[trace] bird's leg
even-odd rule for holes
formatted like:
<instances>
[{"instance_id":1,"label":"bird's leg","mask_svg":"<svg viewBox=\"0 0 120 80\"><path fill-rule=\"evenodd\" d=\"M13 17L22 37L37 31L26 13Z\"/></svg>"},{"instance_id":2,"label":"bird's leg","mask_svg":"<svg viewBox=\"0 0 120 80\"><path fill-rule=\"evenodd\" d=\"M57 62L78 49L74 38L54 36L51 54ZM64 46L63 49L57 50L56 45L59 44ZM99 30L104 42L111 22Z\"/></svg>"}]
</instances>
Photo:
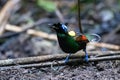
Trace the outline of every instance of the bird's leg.
<instances>
[{"instance_id":1,"label":"bird's leg","mask_svg":"<svg viewBox=\"0 0 120 80\"><path fill-rule=\"evenodd\" d=\"M85 52L85 61L88 62L88 54L86 50L86 48L82 50Z\"/></svg>"},{"instance_id":2,"label":"bird's leg","mask_svg":"<svg viewBox=\"0 0 120 80\"><path fill-rule=\"evenodd\" d=\"M70 58L71 53L69 53L65 60L65 62L66 64L69 60L69 56Z\"/></svg>"}]
</instances>

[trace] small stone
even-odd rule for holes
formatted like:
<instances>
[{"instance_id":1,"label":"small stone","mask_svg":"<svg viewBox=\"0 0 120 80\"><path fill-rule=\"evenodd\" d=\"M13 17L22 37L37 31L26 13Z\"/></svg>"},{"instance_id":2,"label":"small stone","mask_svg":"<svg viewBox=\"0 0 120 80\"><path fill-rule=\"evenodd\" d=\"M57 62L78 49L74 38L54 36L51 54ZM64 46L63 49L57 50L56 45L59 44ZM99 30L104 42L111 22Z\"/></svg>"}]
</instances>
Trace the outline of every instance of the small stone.
<instances>
[{"instance_id":1,"label":"small stone","mask_svg":"<svg viewBox=\"0 0 120 80\"><path fill-rule=\"evenodd\" d=\"M65 74L61 73L59 74L62 76Z\"/></svg>"},{"instance_id":2,"label":"small stone","mask_svg":"<svg viewBox=\"0 0 120 80\"><path fill-rule=\"evenodd\" d=\"M104 69L105 68L101 65L99 64L98 63L96 67L98 71L103 71Z\"/></svg>"}]
</instances>

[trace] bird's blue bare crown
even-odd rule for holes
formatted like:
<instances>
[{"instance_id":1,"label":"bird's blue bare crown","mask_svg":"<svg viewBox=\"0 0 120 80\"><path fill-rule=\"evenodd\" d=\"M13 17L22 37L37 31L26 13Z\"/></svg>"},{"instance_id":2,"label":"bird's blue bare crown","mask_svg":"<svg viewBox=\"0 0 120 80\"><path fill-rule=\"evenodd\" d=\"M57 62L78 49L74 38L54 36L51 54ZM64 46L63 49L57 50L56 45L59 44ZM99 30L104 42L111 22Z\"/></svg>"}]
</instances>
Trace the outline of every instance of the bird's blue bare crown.
<instances>
[{"instance_id":1,"label":"bird's blue bare crown","mask_svg":"<svg viewBox=\"0 0 120 80\"><path fill-rule=\"evenodd\" d=\"M68 29L66 25L61 23L56 23L58 24L53 24L53 29L54 29L58 32L68 32Z\"/></svg>"}]
</instances>

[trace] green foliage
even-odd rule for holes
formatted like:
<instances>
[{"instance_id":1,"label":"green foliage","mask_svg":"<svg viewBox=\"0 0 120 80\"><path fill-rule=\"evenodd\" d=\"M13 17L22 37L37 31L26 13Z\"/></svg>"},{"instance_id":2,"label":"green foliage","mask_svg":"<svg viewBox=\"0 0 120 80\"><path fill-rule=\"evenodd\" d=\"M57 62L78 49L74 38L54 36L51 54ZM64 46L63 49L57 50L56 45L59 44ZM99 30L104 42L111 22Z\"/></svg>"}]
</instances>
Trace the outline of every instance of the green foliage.
<instances>
[{"instance_id":1,"label":"green foliage","mask_svg":"<svg viewBox=\"0 0 120 80\"><path fill-rule=\"evenodd\" d=\"M120 0L117 0L119 4L120 4Z\"/></svg>"},{"instance_id":2,"label":"green foliage","mask_svg":"<svg viewBox=\"0 0 120 80\"><path fill-rule=\"evenodd\" d=\"M70 10L73 12L76 12L77 10L77 5L73 5Z\"/></svg>"},{"instance_id":3,"label":"green foliage","mask_svg":"<svg viewBox=\"0 0 120 80\"><path fill-rule=\"evenodd\" d=\"M87 10L85 9L87 5L92 4L96 2L96 0L80 0L81 4L80 2L80 7L81 11L83 10ZM71 7L71 11L74 12L78 11L77 6L79 5L77 3Z\"/></svg>"},{"instance_id":4,"label":"green foliage","mask_svg":"<svg viewBox=\"0 0 120 80\"><path fill-rule=\"evenodd\" d=\"M37 2L38 6L42 7L44 9L49 12L51 12L55 11L56 7L55 3L49 0L37 0Z\"/></svg>"}]
</instances>

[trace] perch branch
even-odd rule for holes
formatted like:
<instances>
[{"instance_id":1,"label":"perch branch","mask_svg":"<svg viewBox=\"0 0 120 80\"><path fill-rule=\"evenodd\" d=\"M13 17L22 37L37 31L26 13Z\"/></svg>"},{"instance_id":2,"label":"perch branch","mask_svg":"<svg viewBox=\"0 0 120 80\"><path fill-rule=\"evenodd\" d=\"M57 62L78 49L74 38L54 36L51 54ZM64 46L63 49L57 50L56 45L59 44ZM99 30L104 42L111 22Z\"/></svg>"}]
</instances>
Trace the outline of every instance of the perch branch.
<instances>
[{"instance_id":1,"label":"perch branch","mask_svg":"<svg viewBox=\"0 0 120 80\"><path fill-rule=\"evenodd\" d=\"M51 61L56 60L60 60L65 59L68 54L57 54L55 55L49 55L41 56L33 57L19 58L14 59L0 60L0 66L12 65L21 64L35 63L42 62ZM79 60L80 57L84 57L84 52L78 52L80 53L72 54L70 58L71 59L77 59L78 58ZM92 52L88 52L89 57L91 55L102 55L103 53ZM119 53L120 55L120 51L115 52L113 53L112 51L112 54L118 54ZM108 52L111 52L109 51L105 53L108 54Z\"/></svg>"},{"instance_id":2,"label":"perch branch","mask_svg":"<svg viewBox=\"0 0 120 80\"><path fill-rule=\"evenodd\" d=\"M20 64L33 63L42 62L56 60L63 59L68 55L66 54L58 54L54 55L50 55L42 56L32 57L20 58L14 59L0 60L0 66L11 65ZM85 55L83 54L74 54L70 57L72 58L73 57L77 57L80 56L78 57Z\"/></svg>"},{"instance_id":3,"label":"perch branch","mask_svg":"<svg viewBox=\"0 0 120 80\"><path fill-rule=\"evenodd\" d=\"M39 63L29 64L19 65L4 67L0 67L2 69L16 68L28 68L37 67L35 68L40 67L38 68L43 67L51 67L52 64L52 66L56 66L60 67L58 66L66 65L66 64L62 59L62 61L55 62L51 62ZM118 56L113 56L101 57L93 58L89 58L89 62L101 61L114 60L120 60L120 55L116 55ZM83 59L70 59L68 63L67 64L71 64L84 62Z\"/></svg>"}]
</instances>

